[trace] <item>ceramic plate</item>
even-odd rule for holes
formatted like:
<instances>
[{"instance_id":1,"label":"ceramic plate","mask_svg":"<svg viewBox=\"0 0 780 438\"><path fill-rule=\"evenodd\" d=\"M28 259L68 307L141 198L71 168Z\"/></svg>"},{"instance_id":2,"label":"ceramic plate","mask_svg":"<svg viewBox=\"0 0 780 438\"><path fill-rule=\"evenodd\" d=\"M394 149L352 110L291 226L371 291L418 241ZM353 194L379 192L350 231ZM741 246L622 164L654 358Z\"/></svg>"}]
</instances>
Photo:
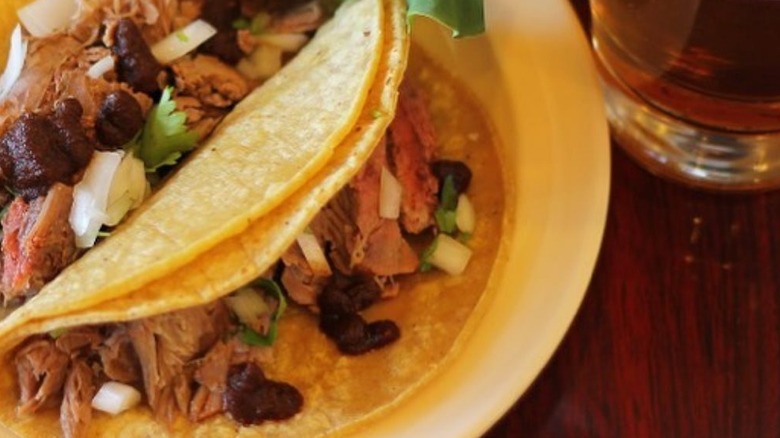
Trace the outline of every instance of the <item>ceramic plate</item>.
<instances>
[{"instance_id":1,"label":"ceramic plate","mask_svg":"<svg viewBox=\"0 0 780 438\"><path fill-rule=\"evenodd\" d=\"M476 94L492 119L502 143L515 208L503 252L505 267L497 271L493 290L478 321L457 355L427 383L361 433L379 437L445 437L481 435L506 412L537 376L560 343L583 298L595 264L605 224L609 189L609 140L601 96L586 37L566 0L486 0L488 34L477 39L453 40L437 26L418 20L414 30L415 38L433 57L453 72Z\"/></svg>"}]
</instances>

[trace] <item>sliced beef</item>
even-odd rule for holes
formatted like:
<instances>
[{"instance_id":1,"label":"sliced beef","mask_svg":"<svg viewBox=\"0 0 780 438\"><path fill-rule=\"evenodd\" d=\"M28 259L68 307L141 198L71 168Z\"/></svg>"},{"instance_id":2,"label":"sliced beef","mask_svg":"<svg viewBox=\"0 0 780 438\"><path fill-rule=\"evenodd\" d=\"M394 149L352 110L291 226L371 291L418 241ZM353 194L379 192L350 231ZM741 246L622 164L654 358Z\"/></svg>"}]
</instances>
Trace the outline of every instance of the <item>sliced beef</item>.
<instances>
[{"instance_id":1,"label":"sliced beef","mask_svg":"<svg viewBox=\"0 0 780 438\"><path fill-rule=\"evenodd\" d=\"M222 301L214 303L135 321L129 323L129 334L141 364L145 390L150 405L158 417L169 422L173 420L175 407L189 404L176 395L185 389L177 380L177 376L182 374L188 362L209 349L227 329L230 321L228 312Z\"/></svg>"},{"instance_id":2,"label":"sliced beef","mask_svg":"<svg viewBox=\"0 0 780 438\"><path fill-rule=\"evenodd\" d=\"M394 174L401 184L403 191L401 207L401 223L406 231L414 234L419 233L433 224L433 215L438 203L436 195L439 189L438 182L429 165L436 147L429 115L422 97L414 88L406 86L399 95L399 105L394 119L390 126L390 148Z\"/></svg>"},{"instance_id":3,"label":"sliced beef","mask_svg":"<svg viewBox=\"0 0 780 438\"><path fill-rule=\"evenodd\" d=\"M93 373L92 369L84 359L77 359L72 363L65 385L63 399L60 409L60 422L65 438L72 438L84 436L87 426L91 419L92 414L91 401L96 392L95 386L93 380Z\"/></svg>"},{"instance_id":4,"label":"sliced beef","mask_svg":"<svg viewBox=\"0 0 780 438\"><path fill-rule=\"evenodd\" d=\"M141 368L130 337L127 329L123 324L115 328L109 336L98 349L103 371L110 380L126 383L133 383L141 380Z\"/></svg>"},{"instance_id":5,"label":"sliced beef","mask_svg":"<svg viewBox=\"0 0 780 438\"><path fill-rule=\"evenodd\" d=\"M48 402L53 401L60 393L66 378L69 360L68 356L57 348L51 339L41 338L32 338L17 351L15 358L15 362L20 390L20 404L18 410L19 414L27 414L32 413Z\"/></svg>"},{"instance_id":6,"label":"sliced beef","mask_svg":"<svg viewBox=\"0 0 780 438\"><path fill-rule=\"evenodd\" d=\"M0 290L6 302L36 292L45 284L53 278L65 267L73 261L76 255L75 237L68 221L72 200L72 188L61 184L55 184L45 197L38 198L28 204L22 197L14 200L2 222L3 232L2 248L3 266L2 280Z\"/></svg>"},{"instance_id":7,"label":"sliced beef","mask_svg":"<svg viewBox=\"0 0 780 438\"><path fill-rule=\"evenodd\" d=\"M95 128L97 139L110 150L115 150L129 143L139 132L144 124L144 116L142 108L136 99L126 91L118 90L109 93L103 101L98 112Z\"/></svg>"},{"instance_id":8,"label":"sliced beef","mask_svg":"<svg viewBox=\"0 0 780 438\"><path fill-rule=\"evenodd\" d=\"M119 19L114 29L112 50L117 57L117 72L120 80L127 83L135 90L149 95L153 95L160 91L160 78L163 68L152 54L139 29L133 21L127 18Z\"/></svg>"},{"instance_id":9,"label":"sliced beef","mask_svg":"<svg viewBox=\"0 0 780 438\"><path fill-rule=\"evenodd\" d=\"M244 98L250 91L249 83L236 70L214 57L206 55L197 55L193 58L183 58L175 62L171 67L176 77L176 87L180 94L194 97L206 105L218 108L227 108Z\"/></svg>"}]
</instances>

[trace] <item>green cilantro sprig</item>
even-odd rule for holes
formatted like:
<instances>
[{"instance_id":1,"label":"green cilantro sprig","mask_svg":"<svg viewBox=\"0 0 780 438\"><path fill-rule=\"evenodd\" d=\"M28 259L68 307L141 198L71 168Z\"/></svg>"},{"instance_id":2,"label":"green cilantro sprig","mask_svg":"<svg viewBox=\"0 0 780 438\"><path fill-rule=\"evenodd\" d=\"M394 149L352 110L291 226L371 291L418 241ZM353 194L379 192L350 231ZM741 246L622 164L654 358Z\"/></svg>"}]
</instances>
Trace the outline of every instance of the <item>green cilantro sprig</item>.
<instances>
[{"instance_id":1,"label":"green cilantro sprig","mask_svg":"<svg viewBox=\"0 0 780 438\"><path fill-rule=\"evenodd\" d=\"M287 306L286 300L278 284L272 280L266 279L259 279L255 284L262 288L268 293L274 295L278 301L278 305L274 313L271 317L270 325L267 334L260 334L244 324L239 328L239 337L241 341L247 344L255 346L270 346L274 344L278 335L278 322L285 311Z\"/></svg>"}]
</instances>

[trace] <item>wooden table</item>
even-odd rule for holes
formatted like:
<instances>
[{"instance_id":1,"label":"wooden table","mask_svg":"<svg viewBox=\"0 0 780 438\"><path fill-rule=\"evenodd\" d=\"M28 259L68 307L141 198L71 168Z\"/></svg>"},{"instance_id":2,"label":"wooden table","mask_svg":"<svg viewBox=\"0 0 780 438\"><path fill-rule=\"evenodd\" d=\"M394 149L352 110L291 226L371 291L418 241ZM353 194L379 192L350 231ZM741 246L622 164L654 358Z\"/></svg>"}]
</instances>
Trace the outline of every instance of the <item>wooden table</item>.
<instances>
[{"instance_id":1,"label":"wooden table","mask_svg":"<svg viewBox=\"0 0 780 438\"><path fill-rule=\"evenodd\" d=\"M611 198L602 249L587 295L576 318L558 350L532 386L486 437L780 437L780 191L750 195L719 195L692 190L662 180L639 168L613 141ZM587 28L587 0L571 0Z\"/></svg>"}]
</instances>

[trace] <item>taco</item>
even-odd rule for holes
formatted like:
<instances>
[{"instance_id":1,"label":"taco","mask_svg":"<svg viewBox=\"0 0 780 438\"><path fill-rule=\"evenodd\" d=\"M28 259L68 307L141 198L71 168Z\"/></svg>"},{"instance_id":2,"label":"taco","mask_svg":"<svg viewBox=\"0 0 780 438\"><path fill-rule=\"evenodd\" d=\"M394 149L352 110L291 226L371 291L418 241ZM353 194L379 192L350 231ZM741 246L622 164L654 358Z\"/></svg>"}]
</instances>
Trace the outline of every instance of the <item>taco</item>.
<instances>
[{"instance_id":1,"label":"taco","mask_svg":"<svg viewBox=\"0 0 780 438\"><path fill-rule=\"evenodd\" d=\"M357 426L395 403L421 383L455 350L489 282L505 217L502 177L484 118L444 73L426 63L412 64L411 76L400 86L407 56L408 34L401 2L385 2L381 28L383 43L375 79L356 122L325 165L278 206L250 221L244 230L226 238L166 273L121 291L97 287L74 290L76 297L65 306L56 288L48 288L0 325L0 348L4 359L0 416L7 427L24 436L124 434L131 436L230 436L247 434L308 436L336 432ZM104 410L122 410L126 403L144 399L140 405L114 416L90 408L91 402L108 383L107 395L120 397L122 403L95 402ZM428 262L458 273L466 260L470 264L465 275L416 272ZM468 239L474 223L456 211L471 204L480 213L478 233ZM466 257L456 239L469 241ZM467 189L472 171L478 191ZM441 158L468 160L468 166ZM312 69L309 74L322 78L322 70Z\"/></svg>"},{"instance_id":2,"label":"taco","mask_svg":"<svg viewBox=\"0 0 780 438\"><path fill-rule=\"evenodd\" d=\"M4 304L12 306L29 299L75 261L78 266L84 258L101 261L102 272L77 271L62 281L71 291L81 289L86 282L114 290L135 286L180 266L210 246L245 227L247 222L271 210L325 165L337 145L355 123L375 76L383 38L371 29L381 29L380 2L356 2L341 9L344 17L331 22L329 8L321 2L245 0L38 0L18 9L23 2L4 2L3 20L19 15L21 23L12 30L8 66L0 81L0 180L6 188L0 195L3 208L2 273L0 288ZM345 69L351 76L305 77L308 70L320 66L324 69ZM163 255L134 268L125 255L156 252ZM323 24L313 48L297 53ZM359 27L338 25L346 19L362 23ZM93 256L92 246L102 235L104 242ZM341 90L321 101L323 90ZM125 218L132 209L137 219L129 221ZM285 117L268 117L280 111Z\"/></svg>"}]
</instances>

